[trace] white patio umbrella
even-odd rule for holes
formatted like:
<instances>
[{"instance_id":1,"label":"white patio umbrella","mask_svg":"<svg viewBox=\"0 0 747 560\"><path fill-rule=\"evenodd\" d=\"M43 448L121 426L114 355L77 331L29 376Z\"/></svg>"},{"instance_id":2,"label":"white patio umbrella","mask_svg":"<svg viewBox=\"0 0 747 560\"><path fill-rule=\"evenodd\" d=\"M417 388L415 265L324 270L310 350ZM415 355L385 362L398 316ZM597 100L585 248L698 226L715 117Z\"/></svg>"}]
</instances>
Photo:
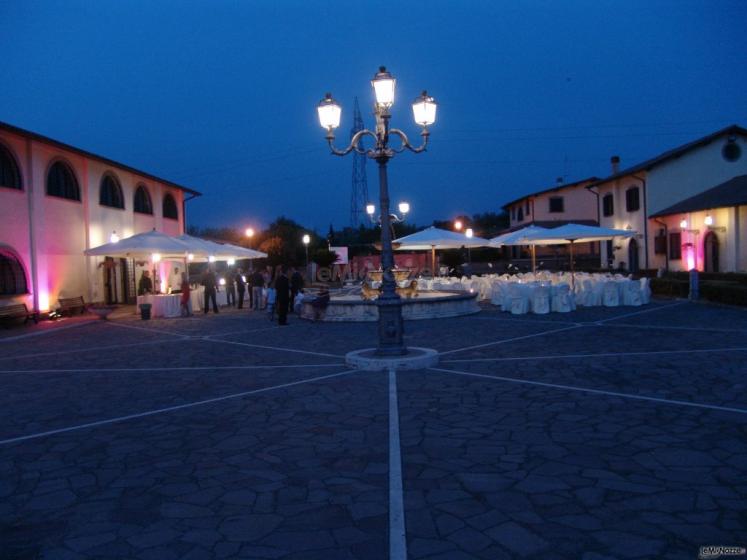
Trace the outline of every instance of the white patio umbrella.
<instances>
[{"instance_id":1,"label":"white patio umbrella","mask_svg":"<svg viewBox=\"0 0 747 560\"><path fill-rule=\"evenodd\" d=\"M436 249L458 249L464 247L471 248L478 247L489 246L489 241L478 237L469 237L464 233L460 233L442 229L432 226L410 235L394 240L392 244L397 244L395 250L430 250L432 254L432 260L434 275L436 267L436 257L435 253Z\"/></svg>"},{"instance_id":2,"label":"white patio umbrella","mask_svg":"<svg viewBox=\"0 0 747 560\"><path fill-rule=\"evenodd\" d=\"M570 243L569 257L570 259L570 268L572 276L572 282L575 283L573 259L573 247L574 243L580 243L607 240L617 237L632 237L637 233L632 230L623 230L572 223L567 224L556 228L530 235L532 242L538 245L543 245L565 243Z\"/></svg>"},{"instance_id":3,"label":"white patio umbrella","mask_svg":"<svg viewBox=\"0 0 747 560\"><path fill-rule=\"evenodd\" d=\"M233 259L248 259L263 258L267 256L265 253L229 244L220 243L184 234L177 238L190 248L189 253L204 259L208 259L213 256L217 260L225 261Z\"/></svg>"},{"instance_id":4,"label":"white patio umbrella","mask_svg":"<svg viewBox=\"0 0 747 560\"><path fill-rule=\"evenodd\" d=\"M533 225L527 227L500 235L490 240L490 246L494 247L511 246L522 246L527 245L531 247L532 270L534 273L536 270L536 245L541 243L536 243L532 238L537 236L541 236L553 230ZM566 243L563 239L554 243Z\"/></svg>"},{"instance_id":5,"label":"white patio umbrella","mask_svg":"<svg viewBox=\"0 0 747 560\"><path fill-rule=\"evenodd\" d=\"M87 256L105 256L127 258L149 258L155 254L165 257L173 257L184 258L189 251L188 246L178 238L153 230L121 239L116 242L104 244L84 251Z\"/></svg>"}]
</instances>

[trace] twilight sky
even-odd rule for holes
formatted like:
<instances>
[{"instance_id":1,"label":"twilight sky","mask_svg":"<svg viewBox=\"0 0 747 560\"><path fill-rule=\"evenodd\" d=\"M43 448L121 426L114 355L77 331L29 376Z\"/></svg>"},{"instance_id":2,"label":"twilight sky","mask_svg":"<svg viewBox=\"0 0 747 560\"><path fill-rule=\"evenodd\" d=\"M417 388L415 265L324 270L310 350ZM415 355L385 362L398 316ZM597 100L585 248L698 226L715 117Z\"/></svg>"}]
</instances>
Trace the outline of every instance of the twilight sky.
<instances>
[{"instance_id":1,"label":"twilight sky","mask_svg":"<svg viewBox=\"0 0 747 560\"><path fill-rule=\"evenodd\" d=\"M409 107L412 100L424 87L438 100L439 112L427 154L399 154L389 165L392 201L409 200L412 220L420 225L461 214L500 210L501 205L520 195L552 186L560 175L568 182L609 172L609 155L620 154L623 168L729 124L747 125L747 3L741 0L519 1L337 2L285 1L49 1L5 0L0 3L0 77L0 120L37 132L199 190L204 196L188 203L188 222L202 226L261 226L282 214L321 231L349 223L352 159L329 156L314 108L327 90L344 106L339 138L346 141L352 121L353 97L359 96L366 126L372 126L370 80L379 65L385 64L398 80L392 124L418 138ZM370 199L378 196L376 166L367 164Z\"/></svg>"}]
</instances>

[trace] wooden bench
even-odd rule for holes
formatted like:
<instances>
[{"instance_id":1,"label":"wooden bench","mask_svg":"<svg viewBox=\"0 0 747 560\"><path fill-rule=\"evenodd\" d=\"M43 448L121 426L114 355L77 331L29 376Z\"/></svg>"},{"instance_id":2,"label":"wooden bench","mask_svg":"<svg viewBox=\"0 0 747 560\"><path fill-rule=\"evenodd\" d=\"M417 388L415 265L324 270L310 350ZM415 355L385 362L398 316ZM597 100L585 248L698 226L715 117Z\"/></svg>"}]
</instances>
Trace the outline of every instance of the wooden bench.
<instances>
[{"instance_id":1,"label":"wooden bench","mask_svg":"<svg viewBox=\"0 0 747 560\"><path fill-rule=\"evenodd\" d=\"M38 323L38 314L33 311L29 311L25 303L20 303L0 307L0 320L10 320L23 317L25 319L23 324L27 323L30 318L36 323Z\"/></svg>"},{"instance_id":2,"label":"wooden bench","mask_svg":"<svg viewBox=\"0 0 747 560\"><path fill-rule=\"evenodd\" d=\"M80 309L81 314L86 311L86 306L83 297L79 296L80 297L68 298L59 298L58 301L60 315L68 312L72 315L75 310Z\"/></svg>"}]
</instances>

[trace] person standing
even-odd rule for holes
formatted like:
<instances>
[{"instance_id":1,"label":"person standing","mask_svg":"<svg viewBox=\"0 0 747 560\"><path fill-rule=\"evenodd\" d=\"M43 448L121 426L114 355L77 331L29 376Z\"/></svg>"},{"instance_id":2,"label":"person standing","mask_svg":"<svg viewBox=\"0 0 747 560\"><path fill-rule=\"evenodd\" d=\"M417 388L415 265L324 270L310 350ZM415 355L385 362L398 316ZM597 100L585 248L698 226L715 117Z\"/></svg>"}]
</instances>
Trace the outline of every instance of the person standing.
<instances>
[{"instance_id":1,"label":"person standing","mask_svg":"<svg viewBox=\"0 0 747 560\"><path fill-rule=\"evenodd\" d=\"M210 300L212 302L214 313L219 313L216 298L216 278L215 274L209 265L202 277L202 284L204 287L204 314L208 313Z\"/></svg>"},{"instance_id":2,"label":"person standing","mask_svg":"<svg viewBox=\"0 0 747 560\"><path fill-rule=\"evenodd\" d=\"M150 270L145 270L142 274L138 284L138 295L144 295L153 293L153 283L150 274Z\"/></svg>"},{"instance_id":3,"label":"person standing","mask_svg":"<svg viewBox=\"0 0 747 560\"><path fill-rule=\"evenodd\" d=\"M287 317L290 300L290 284L285 267L282 267L275 281L276 296L275 294L278 317L278 325L288 325Z\"/></svg>"},{"instance_id":4,"label":"person standing","mask_svg":"<svg viewBox=\"0 0 747 560\"><path fill-rule=\"evenodd\" d=\"M236 289L238 297L238 309L243 309L244 296L245 290L245 281L242 269L237 269L236 275L235 277Z\"/></svg>"},{"instance_id":5,"label":"person standing","mask_svg":"<svg viewBox=\"0 0 747 560\"><path fill-rule=\"evenodd\" d=\"M181 272L181 286L180 284L181 295L180 301L181 307L181 315L184 317L188 317L192 315L191 308L190 294L191 292L188 276L186 272Z\"/></svg>"},{"instance_id":6,"label":"person standing","mask_svg":"<svg viewBox=\"0 0 747 560\"><path fill-rule=\"evenodd\" d=\"M252 288L253 310L259 311L262 307L262 299L263 295L262 292L264 285L264 281L262 273L257 269L252 276Z\"/></svg>"},{"instance_id":7,"label":"person standing","mask_svg":"<svg viewBox=\"0 0 747 560\"><path fill-rule=\"evenodd\" d=\"M236 294L235 279L235 275L230 268L227 271L225 280L226 282L226 289L227 305L232 306L236 306Z\"/></svg>"},{"instance_id":8,"label":"person standing","mask_svg":"<svg viewBox=\"0 0 747 560\"><path fill-rule=\"evenodd\" d=\"M295 302L297 294L302 291L304 287L304 282L303 277L300 272L296 268L291 268L292 273L290 277L291 302Z\"/></svg>"}]
</instances>

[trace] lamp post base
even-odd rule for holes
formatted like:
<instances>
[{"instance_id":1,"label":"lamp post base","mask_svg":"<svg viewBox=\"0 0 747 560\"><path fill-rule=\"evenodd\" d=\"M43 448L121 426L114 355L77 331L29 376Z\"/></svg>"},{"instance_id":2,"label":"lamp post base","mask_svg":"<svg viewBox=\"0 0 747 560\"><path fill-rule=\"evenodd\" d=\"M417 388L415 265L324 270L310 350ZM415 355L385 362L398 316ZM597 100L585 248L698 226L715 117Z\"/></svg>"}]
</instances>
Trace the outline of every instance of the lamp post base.
<instances>
[{"instance_id":1,"label":"lamp post base","mask_svg":"<svg viewBox=\"0 0 747 560\"><path fill-rule=\"evenodd\" d=\"M439 356L437 350L425 348L411 347L403 355L387 357L378 355L377 350L372 348L351 352L345 355L346 364L355 368L370 371L409 370L424 369L434 367L438 364Z\"/></svg>"},{"instance_id":2,"label":"lamp post base","mask_svg":"<svg viewBox=\"0 0 747 560\"><path fill-rule=\"evenodd\" d=\"M382 295L376 300L379 316L379 344L376 350L376 354L381 357L393 357L405 355L408 352L403 340L404 324L402 313L402 302L400 296L388 297Z\"/></svg>"}]
</instances>

